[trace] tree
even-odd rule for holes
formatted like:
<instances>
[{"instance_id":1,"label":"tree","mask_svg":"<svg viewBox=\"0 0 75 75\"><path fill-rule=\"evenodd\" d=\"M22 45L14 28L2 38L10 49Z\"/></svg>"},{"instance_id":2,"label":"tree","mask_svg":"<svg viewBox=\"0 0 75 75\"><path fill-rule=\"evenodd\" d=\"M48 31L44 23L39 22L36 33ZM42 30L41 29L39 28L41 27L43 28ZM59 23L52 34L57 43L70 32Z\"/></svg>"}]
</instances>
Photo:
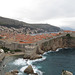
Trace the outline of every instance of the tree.
<instances>
[{"instance_id":1,"label":"tree","mask_svg":"<svg viewBox=\"0 0 75 75\"><path fill-rule=\"evenodd\" d=\"M1 35L0 38L1 39L2 39Z\"/></svg>"},{"instance_id":2,"label":"tree","mask_svg":"<svg viewBox=\"0 0 75 75\"><path fill-rule=\"evenodd\" d=\"M69 39L71 37L70 34L66 34L66 35Z\"/></svg>"}]
</instances>

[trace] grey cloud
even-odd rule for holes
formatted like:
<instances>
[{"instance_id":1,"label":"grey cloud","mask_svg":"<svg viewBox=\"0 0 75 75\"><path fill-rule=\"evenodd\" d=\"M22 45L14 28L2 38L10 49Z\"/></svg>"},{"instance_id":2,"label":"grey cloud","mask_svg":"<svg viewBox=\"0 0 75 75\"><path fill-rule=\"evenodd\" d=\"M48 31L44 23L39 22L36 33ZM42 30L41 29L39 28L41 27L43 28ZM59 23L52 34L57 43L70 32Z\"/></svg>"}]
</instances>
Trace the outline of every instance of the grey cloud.
<instances>
[{"instance_id":1,"label":"grey cloud","mask_svg":"<svg viewBox=\"0 0 75 75\"><path fill-rule=\"evenodd\" d=\"M75 21L65 21L63 22L67 24L65 25L63 26L69 27L75 30Z\"/></svg>"},{"instance_id":2,"label":"grey cloud","mask_svg":"<svg viewBox=\"0 0 75 75\"><path fill-rule=\"evenodd\" d=\"M21 10L20 8L20 12L21 13L17 14L24 18L25 17L26 17L35 21L40 21L49 19L53 18L64 17L75 17L75 9L74 11L75 7L75 3L74 5L75 1L75 0L52 0L54 1L48 0L43 0L39 1L38 6L36 2L36 5L37 5L35 9L34 10L30 10L36 6L31 7L29 8L31 9L23 9ZM34 6L34 3L33 4Z\"/></svg>"},{"instance_id":3,"label":"grey cloud","mask_svg":"<svg viewBox=\"0 0 75 75\"><path fill-rule=\"evenodd\" d=\"M74 18L73 21L67 20L65 19L66 21L63 20L64 18L71 18L75 17L75 0L10 0L12 1L8 0L6 2L8 3L6 4L7 3L3 4L6 6L4 7L1 7L1 5L0 6L1 8L0 9L1 9L0 16L8 17L11 18L21 20L27 22L31 22L35 23L40 22L46 22L50 23L55 24L58 26L65 25L70 27L74 27L75 29L75 24L74 20L75 22ZM52 18L53 19L55 20L51 22L50 22ZM0 3L2 4L2 6L4 5L1 3L5 3L4 2ZM5 10L5 7L8 9ZM9 5L10 3L10 7ZM59 20L60 18L61 20ZM4 9L4 12L3 10ZM55 23L52 23L53 22Z\"/></svg>"}]
</instances>

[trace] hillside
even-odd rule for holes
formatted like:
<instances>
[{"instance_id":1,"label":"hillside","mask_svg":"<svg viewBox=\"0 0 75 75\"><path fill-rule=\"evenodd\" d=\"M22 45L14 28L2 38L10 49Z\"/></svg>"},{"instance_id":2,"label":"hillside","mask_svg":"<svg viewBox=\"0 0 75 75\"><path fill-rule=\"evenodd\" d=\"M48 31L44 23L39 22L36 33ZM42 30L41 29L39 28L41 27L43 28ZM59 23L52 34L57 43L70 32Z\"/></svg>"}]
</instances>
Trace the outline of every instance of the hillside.
<instances>
[{"instance_id":1,"label":"hillside","mask_svg":"<svg viewBox=\"0 0 75 75\"><path fill-rule=\"evenodd\" d=\"M19 33L21 32L30 34L28 33L35 33L48 32L57 32L61 30L59 27L54 26L47 24L31 24L24 22L20 21L7 18L1 17L0 18L0 27L1 25L0 29L2 27L6 27L7 30L7 28L13 30L11 29L15 29L13 31L15 30L16 32L16 28ZM18 30L19 29L21 30Z\"/></svg>"}]
</instances>

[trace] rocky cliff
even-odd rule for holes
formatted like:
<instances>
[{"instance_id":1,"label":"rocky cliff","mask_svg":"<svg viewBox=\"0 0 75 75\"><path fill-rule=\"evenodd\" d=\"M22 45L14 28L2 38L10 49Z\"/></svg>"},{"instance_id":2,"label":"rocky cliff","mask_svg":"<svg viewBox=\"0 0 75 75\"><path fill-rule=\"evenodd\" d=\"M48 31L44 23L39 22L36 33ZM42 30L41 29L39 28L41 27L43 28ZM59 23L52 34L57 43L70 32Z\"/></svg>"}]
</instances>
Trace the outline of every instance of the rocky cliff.
<instances>
[{"instance_id":1,"label":"rocky cliff","mask_svg":"<svg viewBox=\"0 0 75 75\"><path fill-rule=\"evenodd\" d=\"M66 36L61 36L63 37L54 38L54 39L43 42L40 46L41 50L46 51L53 50L51 51L56 51L56 49L60 48L71 47L71 48L75 47L75 37L70 37L70 38Z\"/></svg>"},{"instance_id":2,"label":"rocky cliff","mask_svg":"<svg viewBox=\"0 0 75 75\"><path fill-rule=\"evenodd\" d=\"M56 51L56 49L61 48L70 47L70 48L74 47L75 49L75 32L73 35L72 33L70 37L68 36L63 35L57 36L51 37L53 38L46 39L33 43L29 44L25 44L15 43L16 42L12 43L9 43L2 40L0 40L0 46L6 47L7 48L11 50L17 50L17 49L21 50L25 53L24 58L32 59L41 58L40 54L43 54L44 52L52 50L52 51Z\"/></svg>"},{"instance_id":3,"label":"rocky cliff","mask_svg":"<svg viewBox=\"0 0 75 75\"><path fill-rule=\"evenodd\" d=\"M43 54L44 52L52 50L53 51L55 51L59 48L65 48L66 47L71 48L75 48L75 37L73 36L69 37L65 36L59 36L61 37L57 37L50 39L46 40L36 43L38 44L34 46L37 47L35 49L31 51L31 49L26 51L25 49L25 58L27 58L27 54L28 55L30 59L35 59L41 57L40 55L39 57L39 54ZM28 54L28 52L29 52L29 53Z\"/></svg>"}]
</instances>

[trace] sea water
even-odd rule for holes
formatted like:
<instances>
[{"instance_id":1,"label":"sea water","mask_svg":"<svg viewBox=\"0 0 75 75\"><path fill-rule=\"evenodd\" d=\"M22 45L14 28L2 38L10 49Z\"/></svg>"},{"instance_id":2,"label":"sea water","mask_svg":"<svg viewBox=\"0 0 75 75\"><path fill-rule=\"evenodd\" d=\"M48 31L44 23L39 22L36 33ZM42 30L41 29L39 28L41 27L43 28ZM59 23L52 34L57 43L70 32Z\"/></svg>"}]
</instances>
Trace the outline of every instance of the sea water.
<instances>
[{"instance_id":1,"label":"sea water","mask_svg":"<svg viewBox=\"0 0 75 75\"><path fill-rule=\"evenodd\" d=\"M22 56L17 57L19 56L14 57L16 56L11 57L6 60L5 59L4 62L6 62L7 61L8 63L6 63L6 65L4 69L4 72L8 72L14 70L14 69L19 70L19 74L17 75L26 75L24 72L24 70L29 66L27 65L31 65L35 73L38 73L38 75L61 75L61 73L63 69L66 70L70 71L75 75L75 48L67 48L61 49L62 48L58 49L55 51L50 51L46 52L43 54L41 59L31 60L27 60L22 58ZM8 61L7 60L10 60Z\"/></svg>"}]
</instances>

